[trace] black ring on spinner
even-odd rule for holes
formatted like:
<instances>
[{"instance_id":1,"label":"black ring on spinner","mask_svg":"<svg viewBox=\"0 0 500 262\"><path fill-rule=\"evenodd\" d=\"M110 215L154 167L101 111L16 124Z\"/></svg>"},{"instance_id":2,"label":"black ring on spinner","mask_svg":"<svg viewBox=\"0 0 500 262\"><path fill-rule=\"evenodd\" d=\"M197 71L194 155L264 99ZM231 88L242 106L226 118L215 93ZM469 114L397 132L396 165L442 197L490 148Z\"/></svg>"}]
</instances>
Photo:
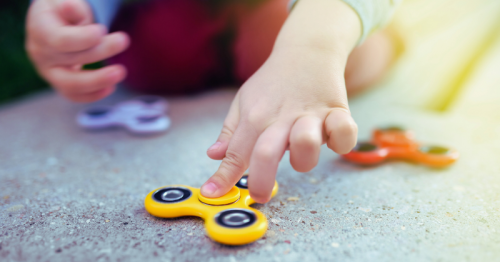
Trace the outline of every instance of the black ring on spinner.
<instances>
[{"instance_id":1,"label":"black ring on spinner","mask_svg":"<svg viewBox=\"0 0 500 262\"><path fill-rule=\"evenodd\" d=\"M162 203L178 203L183 201L191 197L192 193L189 189L181 187L168 187L160 189L153 193L152 198L156 201ZM178 193L178 192L182 193L182 196L175 198L171 197L172 200L169 200L164 193L171 192L173 191L178 191L174 193Z\"/></svg>"},{"instance_id":2,"label":"black ring on spinner","mask_svg":"<svg viewBox=\"0 0 500 262\"><path fill-rule=\"evenodd\" d=\"M215 217L215 221L221 226L231 228L242 228L247 227L253 224L257 219L255 213L250 210L244 209L230 209L219 212Z\"/></svg>"},{"instance_id":3,"label":"black ring on spinner","mask_svg":"<svg viewBox=\"0 0 500 262\"><path fill-rule=\"evenodd\" d=\"M450 149L445 147L428 145L430 146L423 146L419 148L419 151L426 154L441 155L445 155L449 153L450 151Z\"/></svg>"},{"instance_id":4,"label":"black ring on spinner","mask_svg":"<svg viewBox=\"0 0 500 262\"><path fill-rule=\"evenodd\" d=\"M369 152L374 151L379 148L375 144L368 142L359 142L361 143L357 143L357 144L352 151L361 152Z\"/></svg>"},{"instance_id":5,"label":"black ring on spinner","mask_svg":"<svg viewBox=\"0 0 500 262\"><path fill-rule=\"evenodd\" d=\"M248 175L244 175L236 184L237 187L240 188L244 189L248 189Z\"/></svg>"}]
</instances>

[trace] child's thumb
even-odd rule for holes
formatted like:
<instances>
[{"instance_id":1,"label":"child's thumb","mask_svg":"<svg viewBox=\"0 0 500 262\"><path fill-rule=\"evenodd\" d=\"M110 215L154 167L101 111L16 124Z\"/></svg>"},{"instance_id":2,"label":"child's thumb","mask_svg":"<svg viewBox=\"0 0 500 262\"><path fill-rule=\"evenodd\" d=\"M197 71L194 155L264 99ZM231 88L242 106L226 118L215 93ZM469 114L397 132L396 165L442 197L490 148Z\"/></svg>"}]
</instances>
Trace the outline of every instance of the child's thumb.
<instances>
[{"instance_id":1,"label":"child's thumb","mask_svg":"<svg viewBox=\"0 0 500 262\"><path fill-rule=\"evenodd\" d=\"M58 13L64 22L70 25L84 25L92 23L93 17L92 11L89 5L83 0L64 0L59 4L58 9Z\"/></svg>"}]
</instances>

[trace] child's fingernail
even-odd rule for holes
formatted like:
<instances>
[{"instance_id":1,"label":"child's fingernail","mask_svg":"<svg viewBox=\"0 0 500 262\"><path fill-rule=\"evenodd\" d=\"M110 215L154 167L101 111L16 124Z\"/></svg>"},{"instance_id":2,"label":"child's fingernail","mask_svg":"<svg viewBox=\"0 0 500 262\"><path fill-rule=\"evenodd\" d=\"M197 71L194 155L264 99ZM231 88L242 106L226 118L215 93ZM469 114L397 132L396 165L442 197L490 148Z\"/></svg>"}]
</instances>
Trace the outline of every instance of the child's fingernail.
<instances>
[{"instance_id":1,"label":"child's fingernail","mask_svg":"<svg viewBox=\"0 0 500 262\"><path fill-rule=\"evenodd\" d=\"M202 186L201 189L202 195L209 195L213 194L217 190L217 186L213 183L211 182Z\"/></svg>"},{"instance_id":2,"label":"child's fingernail","mask_svg":"<svg viewBox=\"0 0 500 262\"><path fill-rule=\"evenodd\" d=\"M209 151L218 149L222 143L221 142L217 142L211 146L208 150Z\"/></svg>"}]
</instances>

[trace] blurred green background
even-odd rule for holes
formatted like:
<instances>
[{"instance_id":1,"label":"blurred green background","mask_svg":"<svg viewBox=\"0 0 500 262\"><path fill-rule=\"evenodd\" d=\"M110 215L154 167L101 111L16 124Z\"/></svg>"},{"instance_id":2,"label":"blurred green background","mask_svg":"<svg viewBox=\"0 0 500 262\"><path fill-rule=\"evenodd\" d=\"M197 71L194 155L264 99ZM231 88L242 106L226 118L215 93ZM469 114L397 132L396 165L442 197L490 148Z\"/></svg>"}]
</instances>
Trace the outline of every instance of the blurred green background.
<instances>
[{"instance_id":1,"label":"blurred green background","mask_svg":"<svg viewBox=\"0 0 500 262\"><path fill-rule=\"evenodd\" d=\"M24 30L26 13L29 5L29 0L2 0L0 3L0 104L8 102L39 90L48 89L48 84L43 81L37 74L30 61L24 49L25 29Z\"/></svg>"}]
</instances>

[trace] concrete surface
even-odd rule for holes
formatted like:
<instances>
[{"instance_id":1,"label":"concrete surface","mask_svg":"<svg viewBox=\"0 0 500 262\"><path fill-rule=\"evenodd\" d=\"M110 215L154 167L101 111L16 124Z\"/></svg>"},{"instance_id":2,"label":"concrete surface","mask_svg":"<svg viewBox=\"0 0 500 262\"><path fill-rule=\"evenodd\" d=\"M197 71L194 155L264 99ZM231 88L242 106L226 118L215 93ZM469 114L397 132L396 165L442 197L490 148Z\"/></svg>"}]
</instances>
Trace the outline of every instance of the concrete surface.
<instances>
[{"instance_id":1,"label":"concrete surface","mask_svg":"<svg viewBox=\"0 0 500 262\"><path fill-rule=\"evenodd\" d=\"M150 216L143 208L143 199L149 191L161 185L176 184L199 186L216 170L219 163L206 157L205 150L216 139L234 91L218 91L209 94L171 100L172 129L165 135L151 138L135 137L119 130L92 133L81 130L74 123L75 114L82 107L66 102L50 92L0 108L0 261L294 261L500 261L500 181L498 159L500 147L500 125L469 118L428 113L372 102L369 95L350 102L353 114L360 127L360 136L366 138L374 126L395 123L414 129L419 140L454 146L462 153L461 158L453 167L443 170L435 170L408 163L393 162L370 168L356 167L340 160L337 155L324 148L317 168L306 174L296 173L287 162L288 154L282 161L277 179L280 185L280 193L266 205L256 205L269 219L269 229L264 238L252 244L238 247L223 246L212 241L204 234L203 220L196 218L161 219ZM120 100L124 95L110 99Z\"/></svg>"}]
</instances>

